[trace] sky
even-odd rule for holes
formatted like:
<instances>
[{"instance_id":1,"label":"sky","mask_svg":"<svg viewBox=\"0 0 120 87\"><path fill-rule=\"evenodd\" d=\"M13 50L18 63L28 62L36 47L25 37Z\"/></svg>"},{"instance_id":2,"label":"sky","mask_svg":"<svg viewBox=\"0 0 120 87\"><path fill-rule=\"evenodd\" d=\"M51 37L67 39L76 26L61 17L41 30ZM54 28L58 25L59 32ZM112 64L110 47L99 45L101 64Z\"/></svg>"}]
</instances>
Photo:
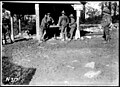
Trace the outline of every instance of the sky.
<instances>
[{"instance_id":1,"label":"sky","mask_svg":"<svg viewBox=\"0 0 120 87\"><path fill-rule=\"evenodd\" d=\"M97 2L93 1L89 2L91 1L89 1L86 5L99 9L100 9L100 6L98 6L100 2L101 3L100 1L95 1Z\"/></svg>"}]
</instances>

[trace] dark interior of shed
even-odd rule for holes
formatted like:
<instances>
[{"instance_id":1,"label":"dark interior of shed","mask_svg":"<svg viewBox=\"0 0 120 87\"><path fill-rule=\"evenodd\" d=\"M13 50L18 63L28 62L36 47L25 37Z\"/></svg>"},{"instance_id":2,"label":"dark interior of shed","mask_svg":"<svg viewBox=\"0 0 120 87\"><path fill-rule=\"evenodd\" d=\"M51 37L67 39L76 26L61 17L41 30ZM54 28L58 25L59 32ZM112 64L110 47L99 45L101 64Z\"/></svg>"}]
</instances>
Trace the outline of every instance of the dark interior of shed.
<instances>
[{"instance_id":1,"label":"dark interior of shed","mask_svg":"<svg viewBox=\"0 0 120 87\"><path fill-rule=\"evenodd\" d=\"M63 4L55 3L57 4L45 3L39 3L39 8L40 12L39 10L40 16L40 22L44 16L44 14L50 12L52 17L53 17L53 18L55 22L55 24L57 24L59 17L60 15L61 17L61 13L63 9L65 11L67 16L71 15L69 14L74 14L75 17L76 15L76 11L74 9L71 5L72 4ZM3 1L4 5L3 3L3 8L7 9L7 10L11 11L11 15L16 14L30 15L32 15L30 14L35 15L35 3L12 3L8 2L10 3L4 2Z\"/></svg>"}]
</instances>

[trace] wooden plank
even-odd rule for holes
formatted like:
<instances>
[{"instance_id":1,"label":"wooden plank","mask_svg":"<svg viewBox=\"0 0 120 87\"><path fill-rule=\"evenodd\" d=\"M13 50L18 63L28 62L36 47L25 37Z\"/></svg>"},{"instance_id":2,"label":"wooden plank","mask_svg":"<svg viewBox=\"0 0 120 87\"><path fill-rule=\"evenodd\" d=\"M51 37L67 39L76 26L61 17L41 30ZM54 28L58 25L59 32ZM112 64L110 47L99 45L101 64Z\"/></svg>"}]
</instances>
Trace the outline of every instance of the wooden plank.
<instances>
[{"instance_id":1,"label":"wooden plank","mask_svg":"<svg viewBox=\"0 0 120 87\"><path fill-rule=\"evenodd\" d=\"M80 27L79 24L80 12L79 10L76 10L77 14L77 29L75 35L75 39L79 39L80 37L80 29L79 31Z\"/></svg>"},{"instance_id":2,"label":"wooden plank","mask_svg":"<svg viewBox=\"0 0 120 87\"><path fill-rule=\"evenodd\" d=\"M59 28L61 26L54 25L50 25L50 28Z\"/></svg>"},{"instance_id":3,"label":"wooden plank","mask_svg":"<svg viewBox=\"0 0 120 87\"><path fill-rule=\"evenodd\" d=\"M101 24L80 24L80 26L99 26Z\"/></svg>"},{"instance_id":4,"label":"wooden plank","mask_svg":"<svg viewBox=\"0 0 120 87\"><path fill-rule=\"evenodd\" d=\"M13 42L14 40L13 29L13 18L11 17L10 21L11 19L11 38Z\"/></svg>"},{"instance_id":5,"label":"wooden plank","mask_svg":"<svg viewBox=\"0 0 120 87\"><path fill-rule=\"evenodd\" d=\"M21 20L19 18L19 35L21 35Z\"/></svg>"}]
</instances>

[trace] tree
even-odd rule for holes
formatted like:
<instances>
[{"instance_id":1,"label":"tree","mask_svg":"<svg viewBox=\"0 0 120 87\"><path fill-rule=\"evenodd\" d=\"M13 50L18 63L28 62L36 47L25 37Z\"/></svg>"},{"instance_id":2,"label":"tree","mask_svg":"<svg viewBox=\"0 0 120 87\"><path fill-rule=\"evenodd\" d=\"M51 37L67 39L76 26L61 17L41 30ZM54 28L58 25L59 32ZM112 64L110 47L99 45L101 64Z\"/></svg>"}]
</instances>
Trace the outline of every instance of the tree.
<instances>
[{"instance_id":1,"label":"tree","mask_svg":"<svg viewBox=\"0 0 120 87\"><path fill-rule=\"evenodd\" d=\"M115 2L113 3L114 7L114 17L116 15L117 7L117 3Z\"/></svg>"},{"instance_id":2,"label":"tree","mask_svg":"<svg viewBox=\"0 0 120 87\"><path fill-rule=\"evenodd\" d=\"M113 13L112 14L113 22L117 22L119 19L119 12L118 14L119 10L119 2L118 4L115 0L113 3L112 1L112 11Z\"/></svg>"},{"instance_id":3,"label":"tree","mask_svg":"<svg viewBox=\"0 0 120 87\"><path fill-rule=\"evenodd\" d=\"M81 14L82 21L84 24L85 20L85 4L88 2L84 1L81 1L81 4L83 4L83 10Z\"/></svg>"},{"instance_id":4,"label":"tree","mask_svg":"<svg viewBox=\"0 0 120 87\"><path fill-rule=\"evenodd\" d=\"M89 15L90 18L95 17L93 16L97 16L96 15L98 11L98 10L94 8L89 6L89 7L86 8L87 10L86 14Z\"/></svg>"},{"instance_id":5,"label":"tree","mask_svg":"<svg viewBox=\"0 0 120 87\"><path fill-rule=\"evenodd\" d=\"M108 7L109 11L110 10L112 16L112 13L114 17L115 16L119 6L119 3L118 5L116 1L104 1L99 4L101 6L102 14L103 12L104 7Z\"/></svg>"}]
</instances>

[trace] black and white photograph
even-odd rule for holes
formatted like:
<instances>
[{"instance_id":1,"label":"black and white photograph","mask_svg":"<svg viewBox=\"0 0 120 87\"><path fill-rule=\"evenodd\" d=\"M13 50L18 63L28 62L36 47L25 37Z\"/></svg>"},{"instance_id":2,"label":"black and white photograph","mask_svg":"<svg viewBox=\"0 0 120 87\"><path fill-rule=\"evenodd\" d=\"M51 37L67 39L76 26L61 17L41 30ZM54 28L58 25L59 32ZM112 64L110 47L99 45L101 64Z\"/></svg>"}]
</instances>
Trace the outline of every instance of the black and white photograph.
<instances>
[{"instance_id":1,"label":"black and white photograph","mask_svg":"<svg viewBox=\"0 0 120 87\"><path fill-rule=\"evenodd\" d=\"M0 1L1 19L1 25L0 23L1 31L1 75L1 85L4 86L119 86L119 1Z\"/></svg>"}]
</instances>

